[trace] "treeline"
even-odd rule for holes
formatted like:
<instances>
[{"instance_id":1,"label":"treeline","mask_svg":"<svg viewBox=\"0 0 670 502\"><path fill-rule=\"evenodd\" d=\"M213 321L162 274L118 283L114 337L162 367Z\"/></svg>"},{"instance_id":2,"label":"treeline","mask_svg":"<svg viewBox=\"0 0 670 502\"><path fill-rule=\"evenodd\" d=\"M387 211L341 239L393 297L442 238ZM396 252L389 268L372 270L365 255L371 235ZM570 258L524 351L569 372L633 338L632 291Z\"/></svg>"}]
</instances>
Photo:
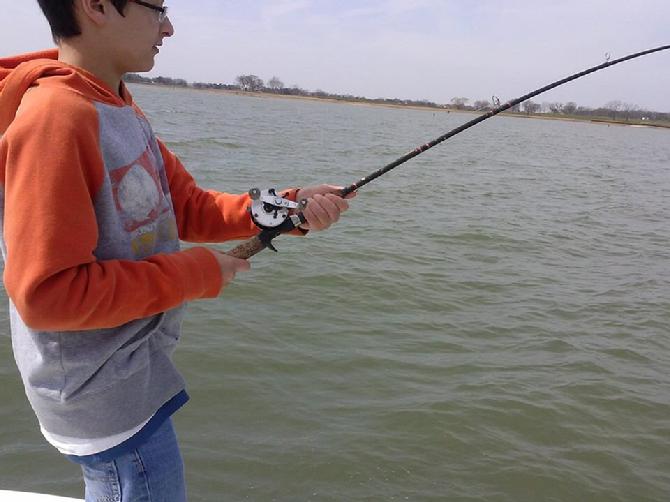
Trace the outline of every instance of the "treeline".
<instances>
[{"instance_id":1,"label":"treeline","mask_svg":"<svg viewBox=\"0 0 670 502\"><path fill-rule=\"evenodd\" d=\"M323 98L352 102L413 106L470 111L488 112L501 104L497 99L472 101L465 97L454 97L449 104L440 104L427 100L410 100L382 98L370 98L358 96L328 93L322 90L311 91L305 90L295 85L286 87L279 77L274 76L266 82L255 75L241 75L236 78L235 84L188 82L183 79L176 79L162 76L151 78L135 74L129 74L124 77L126 82L206 89L269 93L281 95ZM507 113L581 118L594 120L603 119L615 121L654 122L670 122L670 114L643 109L637 105L620 101L611 101L601 107L593 108L579 105L574 102L561 103L557 102L545 102L539 103L529 100L509 109Z\"/></svg>"},{"instance_id":2,"label":"treeline","mask_svg":"<svg viewBox=\"0 0 670 502\"><path fill-rule=\"evenodd\" d=\"M559 116L596 119L601 118L616 121L670 121L670 114L643 109L637 105L620 101L611 101L600 107L595 108L578 105L574 102L561 103L557 102L545 102L539 103L529 100L510 108L509 112L531 115L552 115ZM469 106L470 99L461 97L451 99L451 107L455 109L486 112L501 104L497 101L477 100Z\"/></svg>"},{"instance_id":3,"label":"treeline","mask_svg":"<svg viewBox=\"0 0 670 502\"><path fill-rule=\"evenodd\" d=\"M411 106L418 106L434 108L450 108L446 105L439 105L428 100L409 100L382 98L370 98L358 96L328 93L322 90L310 91L302 89L296 85L287 88L279 78L274 77L266 83L256 75L242 75L237 77L236 84L210 83L204 83L200 82L190 83L182 79L175 79L167 77L158 77L150 78L135 74L127 74L123 79L129 83L135 83L165 85L198 89L231 90L245 92L261 92L281 95L323 98L352 102L360 102L378 104L389 104Z\"/></svg>"}]
</instances>

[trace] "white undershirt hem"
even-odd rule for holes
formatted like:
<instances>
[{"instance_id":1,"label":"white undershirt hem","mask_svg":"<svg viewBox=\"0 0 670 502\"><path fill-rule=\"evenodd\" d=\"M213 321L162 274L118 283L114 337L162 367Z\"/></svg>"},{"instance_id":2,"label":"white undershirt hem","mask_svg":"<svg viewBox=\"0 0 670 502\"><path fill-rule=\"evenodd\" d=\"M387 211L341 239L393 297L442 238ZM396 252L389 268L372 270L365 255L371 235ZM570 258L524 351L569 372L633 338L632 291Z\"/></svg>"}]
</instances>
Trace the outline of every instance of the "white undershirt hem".
<instances>
[{"instance_id":1,"label":"white undershirt hem","mask_svg":"<svg viewBox=\"0 0 670 502\"><path fill-rule=\"evenodd\" d=\"M107 437L90 439L73 438L48 432L40 425L41 431L46 440L56 448L63 454L68 455L83 456L96 454L105 451L122 443L133 436L143 428L149 421L152 417L138 426L130 430Z\"/></svg>"}]
</instances>

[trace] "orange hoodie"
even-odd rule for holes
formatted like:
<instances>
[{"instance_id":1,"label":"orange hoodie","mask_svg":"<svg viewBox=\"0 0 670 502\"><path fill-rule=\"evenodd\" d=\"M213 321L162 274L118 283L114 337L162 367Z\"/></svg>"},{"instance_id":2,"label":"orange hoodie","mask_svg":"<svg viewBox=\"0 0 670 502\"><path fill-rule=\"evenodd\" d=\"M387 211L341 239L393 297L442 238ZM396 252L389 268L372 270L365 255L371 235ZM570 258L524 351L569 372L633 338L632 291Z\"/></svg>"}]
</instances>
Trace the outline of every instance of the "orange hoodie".
<instances>
[{"instance_id":1,"label":"orange hoodie","mask_svg":"<svg viewBox=\"0 0 670 502\"><path fill-rule=\"evenodd\" d=\"M120 98L92 74L57 61L57 50L0 60L0 187L2 199L3 251L5 261L4 282L22 322L29 328L50 331L86 330L112 327L163 312L191 300L218 296L223 280L214 254L201 246L180 252L179 239L197 242L213 242L250 237L258 232L247 214L248 197L200 190L177 158L155 137L148 122L123 86Z\"/></svg>"}]
</instances>

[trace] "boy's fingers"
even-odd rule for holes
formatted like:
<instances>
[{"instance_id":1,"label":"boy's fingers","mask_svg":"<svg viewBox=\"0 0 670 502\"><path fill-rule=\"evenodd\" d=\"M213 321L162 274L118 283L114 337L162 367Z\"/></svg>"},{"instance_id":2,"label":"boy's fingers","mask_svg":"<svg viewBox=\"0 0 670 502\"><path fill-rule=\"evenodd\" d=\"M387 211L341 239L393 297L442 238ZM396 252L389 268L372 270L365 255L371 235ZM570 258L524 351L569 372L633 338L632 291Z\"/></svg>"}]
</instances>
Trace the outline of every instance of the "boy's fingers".
<instances>
[{"instance_id":1,"label":"boy's fingers","mask_svg":"<svg viewBox=\"0 0 670 502\"><path fill-rule=\"evenodd\" d=\"M324 229L328 227L339 220L341 213L348 208L348 203L338 195L332 194L321 195L317 194L312 198L312 203L308 205L304 212L307 221L311 228L316 229Z\"/></svg>"}]
</instances>

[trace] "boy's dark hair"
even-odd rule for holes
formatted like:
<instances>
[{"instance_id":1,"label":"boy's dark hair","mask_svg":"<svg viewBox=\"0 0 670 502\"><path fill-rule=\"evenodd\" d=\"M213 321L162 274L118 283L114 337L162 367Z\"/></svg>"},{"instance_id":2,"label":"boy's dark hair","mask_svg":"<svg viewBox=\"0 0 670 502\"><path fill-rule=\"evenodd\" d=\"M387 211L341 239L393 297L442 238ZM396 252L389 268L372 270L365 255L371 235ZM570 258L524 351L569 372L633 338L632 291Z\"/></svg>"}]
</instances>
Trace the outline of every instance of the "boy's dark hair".
<instances>
[{"instance_id":1,"label":"boy's dark hair","mask_svg":"<svg viewBox=\"0 0 670 502\"><path fill-rule=\"evenodd\" d=\"M81 35L81 30L75 15L74 0L38 0L39 5L51 27L52 35L55 41ZM120 14L123 15L123 12L129 0L110 0Z\"/></svg>"}]
</instances>

